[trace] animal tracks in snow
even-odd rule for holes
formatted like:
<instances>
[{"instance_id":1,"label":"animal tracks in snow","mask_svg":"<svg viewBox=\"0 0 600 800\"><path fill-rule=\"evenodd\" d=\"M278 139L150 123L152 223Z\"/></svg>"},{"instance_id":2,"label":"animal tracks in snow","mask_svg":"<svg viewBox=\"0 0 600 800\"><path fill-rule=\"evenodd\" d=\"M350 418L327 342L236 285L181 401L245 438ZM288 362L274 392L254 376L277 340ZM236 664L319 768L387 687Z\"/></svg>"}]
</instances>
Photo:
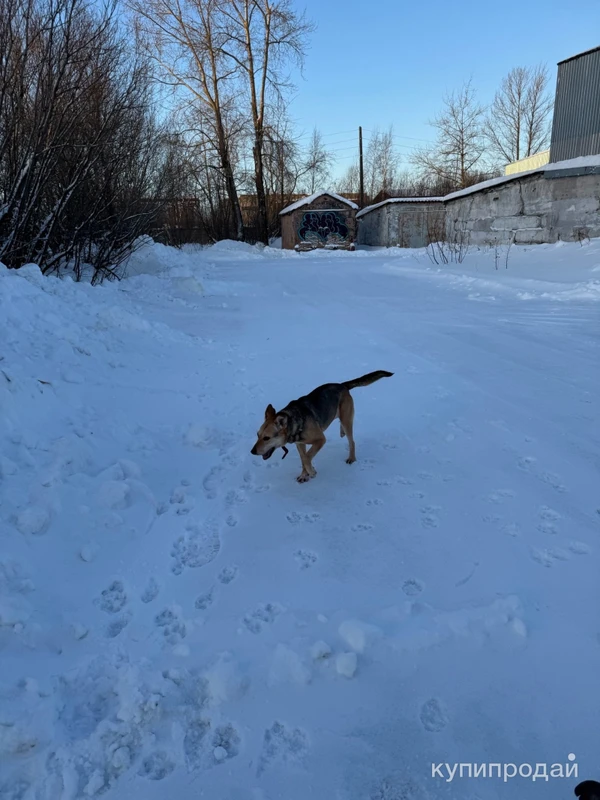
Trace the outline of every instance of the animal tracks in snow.
<instances>
[{"instance_id":1,"label":"animal tracks in snow","mask_svg":"<svg viewBox=\"0 0 600 800\"><path fill-rule=\"evenodd\" d=\"M509 489L497 489L499 490L492 491L487 497L488 502L497 505L502 505L508 500L514 499L516 497L516 493Z\"/></svg>"},{"instance_id":2,"label":"animal tracks in snow","mask_svg":"<svg viewBox=\"0 0 600 800\"><path fill-rule=\"evenodd\" d=\"M565 551L559 548L552 548L548 549L544 548L532 548L531 553L532 559L545 567L551 567L557 561L569 561L569 554Z\"/></svg>"},{"instance_id":3,"label":"animal tracks in snow","mask_svg":"<svg viewBox=\"0 0 600 800\"><path fill-rule=\"evenodd\" d=\"M351 527L351 532L366 532L370 531L374 529L374 525L370 523L357 523Z\"/></svg>"},{"instance_id":4,"label":"animal tracks in snow","mask_svg":"<svg viewBox=\"0 0 600 800\"><path fill-rule=\"evenodd\" d=\"M119 580L115 580L105 589L101 593L98 603L101 610L109 614L115 614L121 611L127 602L127 597L123 583Z\"/></svg>"},{"instance_id":5,"label":"animal tracks in snow","mask_svg":"<svg viewBox=\"0 0 600 800\"><path fill-rule=\"evenodd\" d=\"M171 571L176 575L180 575L185 568L196 568L204 566L214 560L218 554L221 546L217 523L207 523L200 525L191 523L186 526L186 533L176 539L171 550L172 562Z\"/></svg>"},{"instance_id":6,"label":"animal tracks in snow","mask_svg":"<svg viewBox=\"0 0 600 800\"><path fill-rule=\"evenodd\" d=\"M265 626L273 624L277 618L285 609L278 603L268 603L266 604L261 604L254 610L246 614L242 621L247 630L254 634L258 634L262 632Z\"/></svg>"},{"instance_id":7,"label":"animal tracks in snow","mask_svg":"<svg viewBox=\"0 0 600 800\"><path fill-rule=\"evenodd\" d=\"M116 638L127 626L132 619L132 615L130 611L126 611L125 613L108 623L105 631L107 638Z\"/></svg>"},{"instance_id":8,"label":"animal tracks in snow","mask_svg":"<svg viewBox=\"0 0 600 800\"><path fill-rule=\"evenodd\" d=\"M565 562L570 560L571 555L581 556L591 554L591 548L585 543L577 541L567 542L566 549L558 547L548 548L531 548L531 555L532 559L547 568L552 567L558 561Z\"/></svg>"},{"instance_id":9,"label":"animal tracks in snow","mask_svg":"<svg viewBox=\"0 0 600 800\"><path fill-rule=\"evenodd\" d=\"M540 521L537 526L538 530L543 533L554 535L558 533L557 523L561 518L561 514L546 506L542 506L539 511L538 516Z\"/></svg>"},{"instance_id":10,"label":"animal tracks in snow","mask_svg":"<svg viewBox=\"0 0 600 800\"><path fill-rule=\"evenodd\" d=\"M287 765L301 765L309 750L309 740L307 735L301 728L292 728L276 720L264 733L263 744L259 761L257 773L259 776L272 765L282 764Z\"/></svg>"},{"instance_id":11,"label":"animal tracks in snow","mask_svg":"<svg viewBox=\"0 0 600 800\"><path fill-rule=\"evenodd\" d=\"M161 629L165 639L169 644L176 645L180 643L186 637L187 633L186 625L181 618L179 609L175 608L166 608L155 617L155 624L157 628Z\"/></svg>"},{"instance_id":12,"label":"animal tracks in snow","mask_svg":"<svg viewBox=\"0 0 600 800\"><path fill-rule=\"evenodd\" d=\"M141 601L145 604L152 602L158 595L160 591L160 587L158 583L154 577L150 577L140 597Z\"/></svg>"},{"instance_id":13,"label":"animal tracks in snow","mask_svg":"<svg viewBox=\"0 0 600 800\"><path fill-rule=\"evenodd\" d=\"M415 578L411 578L404 581L402 585L402 590L407 596L412 597L419 595L423 591L424 587L422 582Z\"/></svg>"},{"instance_id":14,"label":"animal tracks in snow","mask_svg":"<svg viewBox=\"0 0 600 800\"><path fill-rule=\"evenodd\" d=\"M426 528L437 528L439 525L439 517L437 513L441 511L441 507L437 506L425 506L420 509L421 515L421 525Z\"/></svg>"},{"instance_id":15,"label":"animal tracks in snow","mask_svg":"<svg viewBox=\"0 0 600 800\"><path fill-rule=\"evenodd\" d=\"M449 717L444 704L439 700L435 698L431 698L422 705L419 716L420 721L424 729L429 732L436 733L440 732L449 724Z\"/></svg>"},{"instance_id":16,"label":"animal tracks in snow","mask_svg":"<svg viewBox=\"0 0 600 800\"><path fill-rule=\"evenodd\" d=\"M532 456L520 456L517 460L517 465L520 470L532 475L542 482L548 484L558 492L563 493L567 491L567 487L562 483L562 479L557 475L549 471L541 470L537 467L537 459Z\"/></svg>"},{"instance_id":17,"label":"animal tracks in snow","mask_svg":"<svg viewBox=\"0 0 600 800\"><path fill-rule=\"evenodd\" d=\"M286 516L287 521L291 524L298 524L303 522L306 523L313 524L319 521L321 517L318 512L302 513L293 511L287 513Z\"/></svg>"},{"instance_id":18,"label":"animal tracks in snow","mask_svg":"<svg viewBox=\"0 0 600 800\"><path fill-rule=\"evenodd\" d=\"M231 759L238 755L241 743L241 738L239 733L233 725L229 723L216 727L211 741L212 753L215 763L219 764Z\"/></svg>"},{"instance_id":19,"label":"animal tracks in snow","mask_svg":"<svg viewBox=\"0 0 600 800\"><path fill-rule=\"evenodd\" d=\"M231 565L226 567L222 568L217 577L217 579L220 583L225 585L229 584L234 581L238 574L239 568L235 565Z\"/></svg>"},{"instance_id":20,"label":"animal tracks in snow","mask_svg":"<svg viewBox=\"0 0 600 800\"><path fill-rule=\"evenodd\" d=\"M295 551L294 557L300 569L304 570L308 569L316 564L318 558L317 554L310 550L300 549Z\"/></svg>"},{"instance_id":21,"label":"animal tracks in snow","mask_svg":"<svg viewBox=\"0 0 600 800\"><path fill-rule=\"evenodd\" d=\"M157 750L152 753L143 760L142 765L138 773L141 776L153 781L159 781L164 779L174 771L176 764L165 751Z\"/></svg>"},{"instance_id":22,"label":"animal tracks in snow","mask_svg":"<svg viewBox=\"0 0 600 800\"><path fill-rule=\"evenodd\" d=\"M214 597L213 590L211 590L203 594L198 597L195 602L195 608L199 610L206 610L212 605L214 601Z\"/></svg>"}]
</instances>

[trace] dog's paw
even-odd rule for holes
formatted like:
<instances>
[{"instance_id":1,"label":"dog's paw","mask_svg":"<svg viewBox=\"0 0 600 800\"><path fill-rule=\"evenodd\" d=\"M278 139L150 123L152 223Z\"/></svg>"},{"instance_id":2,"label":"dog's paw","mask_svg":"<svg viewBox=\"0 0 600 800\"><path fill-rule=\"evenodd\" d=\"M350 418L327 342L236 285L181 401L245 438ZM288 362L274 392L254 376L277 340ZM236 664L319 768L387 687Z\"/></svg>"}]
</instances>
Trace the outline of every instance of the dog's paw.
<instances>
[{"instance_id":1,"label":"dog's paw","mask_svg":"<svg viewBox=\"0 0 600 800\"><path fill-rule=\"evenodd\" d=\"M310 480L312 476L307 473L303 472L296 478L297 482L302 483L304 483Z\"/></svg>"},{"instance_id":2,"label":"dog's paw","mask_svg":"<svg viewBox=\"0 0 600 800\"><path fill-rule=\"evenodd\" d=\"M351 464L356 462L356 458L349 457L346 459L346 463L348 464Z\"/></svg>"}]
</instances>

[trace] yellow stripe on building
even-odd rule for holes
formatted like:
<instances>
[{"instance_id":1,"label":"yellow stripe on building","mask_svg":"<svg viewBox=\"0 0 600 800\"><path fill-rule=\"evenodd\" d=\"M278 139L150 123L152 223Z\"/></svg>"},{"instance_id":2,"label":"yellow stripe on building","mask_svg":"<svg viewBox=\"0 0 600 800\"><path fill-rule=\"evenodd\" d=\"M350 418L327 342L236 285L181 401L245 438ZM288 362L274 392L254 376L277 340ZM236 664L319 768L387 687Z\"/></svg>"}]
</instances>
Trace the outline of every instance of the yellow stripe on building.
<instances>
[{"instance_id":1,"label":"yellow stripe on building","mask_svg":"<svg viewBox=\"0 0 600 800\"><path fill-rule=\"evenodd\" d=\"M509 164L505 168L505 175L511 175L539 168L549 163L550 150L548 149L528 157Z\"/></svg>"}]
</instances>

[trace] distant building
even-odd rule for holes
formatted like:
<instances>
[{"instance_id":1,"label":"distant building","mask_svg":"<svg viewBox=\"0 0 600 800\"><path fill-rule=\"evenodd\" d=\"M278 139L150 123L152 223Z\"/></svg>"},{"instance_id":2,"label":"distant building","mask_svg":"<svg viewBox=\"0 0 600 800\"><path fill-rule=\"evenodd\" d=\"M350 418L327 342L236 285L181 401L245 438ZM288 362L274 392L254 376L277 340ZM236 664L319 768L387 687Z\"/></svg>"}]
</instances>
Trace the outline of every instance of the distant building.
<instances>
[{"instance_id":1,"label":"distant building","mask_svg":"<svg viewBox=\"0 0 600 800\"><path fill-rule=\"evenodd\" d=\"M301 199L280 211L282 235L282 248L302 251L319 248L334 249L354 249L356 229L356 213L358 206L353 201L327 190L320 190L309 196Z\"/></svg>"},{"instance_id":2,"label":"distant building","mask_svg":"<svg viewBox=\"0 0 600 800\"><path fill-rule=\"evenodd\" d=\"M258 213L258 202L256 194L240 194L238 198L244 226L252 226L256 224ZM269 194L266 198L268 217L277 216L281 208L281 194ZM285 203L288 204L295 202L305 197L305 194L299 193L285 196Z\"/></svg>"},{"instance_id":3,"label":"distant building","mask_svg":"<svg viewBox=\"0 0 600 800\"><path fill-rule=\"evenodd\" d=\"M384 189L374 196L372 201L369 205L375 205L379 203L389 199L401 197L405 194L405 190L399 188L395 189L391 188L392 189Z\"/></svg>"},{"instance_id":4,"label":"distant building","mask_svg":"<svg viewBox=\"0 0 600 800\"><path fill-rule=\"evenodd\" d=\"M442 239L444 231L444 206L442 197L406 197L400 198L396 197L387 199L362 209L357 213L358 231L357 240L359 244L373 246L418 248L427 246L430 242Z\"/></svg>"},{"instance_id":5,"label":"distant building","mask_svg":"<svg viewBox=\"0 0 600 800\"><path fill-rule=\"evenodd\" d=\"M550 150L548 154L536 154L526 169L522 161L515 163L505 176L480 183L446 196L444 200L446 211L446 235L449 242L458 240L480 246L518 244L552 243L558 241L579 241L600 236L600 46L559 62Z\"/></svg>"}]
</instances>

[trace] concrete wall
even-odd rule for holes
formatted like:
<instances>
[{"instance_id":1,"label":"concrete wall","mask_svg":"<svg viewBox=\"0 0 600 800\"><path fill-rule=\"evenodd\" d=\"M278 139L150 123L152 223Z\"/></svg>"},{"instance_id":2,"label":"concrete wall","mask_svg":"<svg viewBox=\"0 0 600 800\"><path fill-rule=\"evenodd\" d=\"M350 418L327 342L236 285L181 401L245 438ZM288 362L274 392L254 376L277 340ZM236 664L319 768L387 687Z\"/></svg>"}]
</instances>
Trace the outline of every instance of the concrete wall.
<instances>
[{"instance_id":1,"label":"concrete wall","mask_svg":"<svg viewBox=\"0 0 600 800\"><path fill-rule=\"evenodd\" d=\"M411 248L425 247L432 240L441 238L444 226L444 208L442 203L397 203L389 202L363 215L358 219L358 243L371 246L395 246Z\"/></svg>"},{"instance_id":2,"label":"concrete wall","mask_svg":"<svg viewBox=\"0 0 600 800\"><path fill-rule=\"evenodd\" d=\"M356 238L356 211L345 204L328 195L322 195L309 205L304 205L287 214L283 215L281 219L282 235L282 249L293 249L297 246L316 247L337 246L352 247ZM334 212L333 218L327 215L328 210ZM343 239L344 227L347 232ZM332 221L334 225L330 231Z\"/></svg>"},{"instance_id":3,"label":"concrete wall","mask_svg":"<svg viewBox=\"0 0 600 800\"><path fill-rule=\"evenodd\" d=\"M446 233L450 241L460 240L475 245L552 243L558 241L575 241L583 237L600 237L600 170L593 168L587 172L572 170L553 171L548 168L544 171L446 201Z\"/></svg>"}]
</instances>

